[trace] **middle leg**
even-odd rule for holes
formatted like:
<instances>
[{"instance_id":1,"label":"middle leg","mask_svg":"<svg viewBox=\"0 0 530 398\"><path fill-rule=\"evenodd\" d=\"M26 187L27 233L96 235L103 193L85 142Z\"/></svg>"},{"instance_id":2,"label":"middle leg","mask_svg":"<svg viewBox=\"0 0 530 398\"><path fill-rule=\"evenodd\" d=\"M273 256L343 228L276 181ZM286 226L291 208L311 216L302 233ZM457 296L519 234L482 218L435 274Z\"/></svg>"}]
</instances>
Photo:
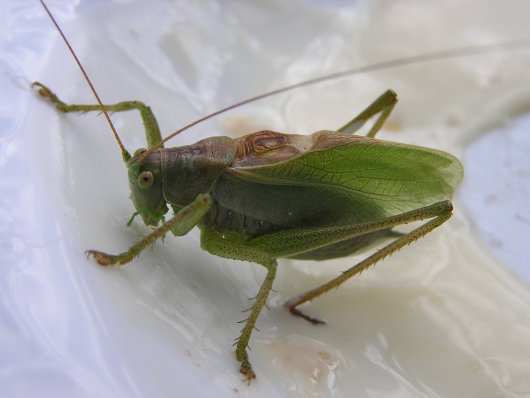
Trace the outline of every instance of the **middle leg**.
<instances>
[{"instance_id":1,"label":"middle leg","mask_svg":"<svg viewBox=\"0 0 530 398\"><path fill-rule=\"evenodd\" d=\"M221 233L215 230L204 227L201 230L201 247L210 253L221 257L254 262L264 266L267 270L267 274L255 298L248 317L243 321L245 324L237 341L235 354L237 359L241 364L240 371L244 376L245 380L249 382L256 377L249 360L247 349L251 335L259 315L265 304L275 278L277 266L277 260L261 250L246 246L245 240L238 235L229 232Z\"/></svg>"}]
</instances>

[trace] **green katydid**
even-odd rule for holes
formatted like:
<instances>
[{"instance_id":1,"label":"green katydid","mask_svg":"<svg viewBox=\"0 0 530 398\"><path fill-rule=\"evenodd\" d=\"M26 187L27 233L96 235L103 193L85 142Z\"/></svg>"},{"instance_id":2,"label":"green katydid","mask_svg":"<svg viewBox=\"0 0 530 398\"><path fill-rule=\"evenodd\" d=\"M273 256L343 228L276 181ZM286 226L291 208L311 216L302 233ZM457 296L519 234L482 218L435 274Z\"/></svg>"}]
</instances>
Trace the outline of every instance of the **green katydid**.
<instances>
[{"instance_id":1,"label":"green katydid","mask_svg":"<svg viewBox=\"0 0 530 398\"><path fill-rule=\"evenodd\" d=\"M308 137L263 131L234 140L224 137L214 137L186 147L163 149L157 146L161 139L156 120L148 108L139 102L127 102L114 105L66 105L44 86L40 85L40 93L48 97L64 112L140 110L146 126L148 150L138 150L132 158L124 151L134 203L137 211L147 225L156 226L164 217L170 204L176 215L123 254L110 255L97 251L88 251L100 264L127 263L147 246L171 230L176 235L184 235L196 225L201 229L201 244L204 249L216 255L259 263L267 269L267 274L237 345L236 356L241 363L241 371L249 380L255 377L249 362L246 349L257 318L266 300L274 279L278 258L323 259L345 256L388 235L394 226L421 220L430 220L415 230L398 238L382 249L328 283L288 301L286 305L292 313L314 323L321 322L299 311L298 306L326 292L390 254L424 235L443 223L451 216L452 204L446 200L460 182L463 171L459 160L446 153L430 149L381 141L374 138L398 99L391 90L385 93L350 122L337 131L320 131ZM373 117L378 117L367 138L352 134Z\"/></svg>"}]
</instances>

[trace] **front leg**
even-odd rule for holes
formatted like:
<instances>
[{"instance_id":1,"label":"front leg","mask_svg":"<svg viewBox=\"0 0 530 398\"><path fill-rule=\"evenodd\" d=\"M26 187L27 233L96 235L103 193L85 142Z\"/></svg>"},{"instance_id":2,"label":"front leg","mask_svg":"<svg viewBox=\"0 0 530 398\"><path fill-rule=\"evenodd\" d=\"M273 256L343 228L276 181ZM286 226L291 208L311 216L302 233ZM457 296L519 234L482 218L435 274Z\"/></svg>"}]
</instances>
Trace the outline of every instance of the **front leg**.
<instances>
[{"instance_id":1,"label":"front leg","mask_svg":"<svg viewBox=\"0 0 530 398\"><path fill-rule=\"evenodd\" d=\"M207 194L201 194L196 198L194 202L183 208L171 219L155 230L150 234L129 248L127 251L117 255L113 255L94 250L85 251L88 256L93 256L99 264L104 266L109 265L118 264L122 265L130 261L149 245L153 244L158 238L163 238L168 231L172 230L177 232L176 235L184 235L194 227L211 206L212 202L211 196Z\"/></svg>"},{"instance_id":2,"label":"front leg","mask_svg":"<svg viewBox=\"0 0 530 398\"><path fill-rule=\"evenodd\" d=\"M125 101L116 104L104 105L105 110L108 112L120 112L132 110L139 110L144 125L148 147L150 148L162 140L158 123L150 107L139 101ZM55 105L58 110L65 113L76 112L89 112L93 111L100 112L102 111L100 105L67 104L58 98L56 94L52 92L49 88L38 82L33 82L31 87L36 90L42 97L46 98Z\"/></svg>"}]
</instances>

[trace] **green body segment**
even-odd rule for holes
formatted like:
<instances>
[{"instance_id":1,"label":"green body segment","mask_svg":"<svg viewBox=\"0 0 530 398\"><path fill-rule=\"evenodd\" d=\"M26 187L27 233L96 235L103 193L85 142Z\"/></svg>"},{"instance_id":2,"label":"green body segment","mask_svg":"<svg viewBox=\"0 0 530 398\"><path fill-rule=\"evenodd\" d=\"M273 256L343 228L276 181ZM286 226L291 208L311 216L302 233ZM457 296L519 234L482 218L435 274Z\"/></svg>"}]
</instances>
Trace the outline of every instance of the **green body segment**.
<instances>
[{"instance_id":1,"label":"green body segment","mask_svg":"<svg viewBox=\"0 0 530 398\"><path fill-rule=\"evenodd\" d=\"M214 200L212 206L199 225L202 230L212 229L221 234L228 233L245 243L256 237L295 228L347 225L376 220L422 207L435 202L451 194L462 178L462 166L456 158L442 151L328 131L316 132L311 138L312 145L309 149L279 162L246 166L244 160L235 165L236 142L226 137L214 137L187 147L161 150L162 190L164 198L177 209L189 203L200 193L210 193ZM389 229L369 233L294 256L305 259L323 259L345 256L386 235ZM258 155L264 158L279 148L273 146ZM279 133L267 132L275 136L289 136ZM281 149L285 150L286 145L281 140ZM246 142L251 141L252 135L246 137Z\"/></svg>"}]
</instances>

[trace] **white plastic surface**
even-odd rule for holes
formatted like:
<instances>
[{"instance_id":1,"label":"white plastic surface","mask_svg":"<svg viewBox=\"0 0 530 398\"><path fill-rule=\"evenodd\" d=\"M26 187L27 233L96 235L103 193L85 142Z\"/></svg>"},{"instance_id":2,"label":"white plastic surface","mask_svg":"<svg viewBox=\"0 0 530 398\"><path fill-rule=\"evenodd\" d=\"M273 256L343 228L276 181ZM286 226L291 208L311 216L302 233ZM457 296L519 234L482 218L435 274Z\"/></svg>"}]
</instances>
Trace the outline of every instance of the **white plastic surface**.
<instances>
[{"instance_id":1,"label":"white plastic surface","mask_svg":"<svg viewBox=\"0 0 530 398\"><path fill-rule=\"evenodd\" d=\"M311 87L244 107L175 138L171 145L186 145L208 136L266 128L299 133L338 128L387 88L396 89L401 99L381 138L444 149L462 158L467 175L455 198L455 216L443 227L305 308L329 323L319 328L288 315L281 305L288 298L330 279L363 256L323 263L282 261L271 297L251 341L251 359L259 378L249 386L242 383L231 345L240 330L241 313L258 289L265 272L259 266L216 258L200 250L197 231L178 239L169 236L123 269L100 268L83 256L86 248L120 253L149 231L137 220L131 228L124 227L133 210L121 155L103 118L95 115L60 115L28 89L30 81L41 80L69 102L95 103L63 43L36 1L3 1L1 19L0 250L0 395L7 397L211 397L335 396L398 397L521 397L530 396L530 298L528 259L529 126L516 115L527 112L530 104L530 51L514 51L392 69ZM527 21L530 5L526 0L425 2L420 0L355 2L211 1L159 1L126 1L48 2L106 103L136 99L151 105L165 135L181 126L223 106L283 85L355 66L442 49L528 37ZM130 152L146 144L138 115L113 115L117 128Z\"/></svg>"}]
</instances>

